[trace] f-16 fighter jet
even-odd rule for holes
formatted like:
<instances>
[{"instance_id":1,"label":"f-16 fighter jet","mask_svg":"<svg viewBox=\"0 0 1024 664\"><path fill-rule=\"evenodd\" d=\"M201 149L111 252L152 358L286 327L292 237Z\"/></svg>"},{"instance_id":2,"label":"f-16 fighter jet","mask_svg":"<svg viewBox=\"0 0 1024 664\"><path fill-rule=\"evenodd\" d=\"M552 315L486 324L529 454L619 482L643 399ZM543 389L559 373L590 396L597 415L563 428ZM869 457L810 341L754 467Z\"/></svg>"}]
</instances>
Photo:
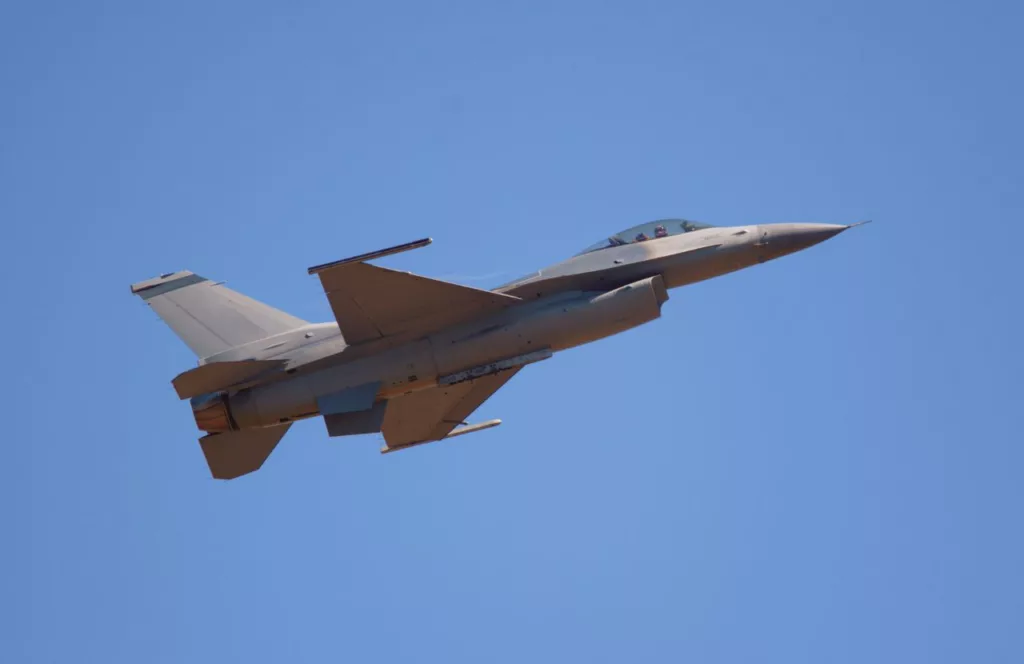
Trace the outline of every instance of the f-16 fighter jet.
<instances>
[{"instance_id":1,"label":"f-16 fighter jet","mask_svg":"<svg viewBox=\"0 0 1024 664\"><path fill-rule=\"evenodd\" d=\"M636 327L659 317L669 289L715 277L807 248L852 227L845 225L791 223L720 228L681 219L664 219L637 226L610 236L569 259L492 290L478 289L373 265L368 261L431 244L429 238L309 268L320 280L337 322L311 324L188 271L170 273L130 286L200 358L197 366L171 381L180 399L189 399L198 428L207 434L198 440L214 478L232 479L259 469L295 420L322 416L329 437L382 433L384 454L500 425L500 419L469 425L465 419L526 365L549 359L555 353Z\"/></svg>"}]
</instances>

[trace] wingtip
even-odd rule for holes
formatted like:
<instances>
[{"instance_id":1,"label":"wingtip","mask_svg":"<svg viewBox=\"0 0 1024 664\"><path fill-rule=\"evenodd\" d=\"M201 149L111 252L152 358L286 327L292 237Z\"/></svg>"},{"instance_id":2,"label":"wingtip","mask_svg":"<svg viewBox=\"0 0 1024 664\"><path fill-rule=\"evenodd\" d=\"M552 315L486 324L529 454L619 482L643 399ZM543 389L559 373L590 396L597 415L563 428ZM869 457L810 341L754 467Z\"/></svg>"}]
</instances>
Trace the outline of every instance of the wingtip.
<instances>
[{"instance_id":1,"label":"wingtip","mask_svg":"<svg viewBox=\"0 0 1024 664\"><path fill-rule=\"evenodd\" d=\"M131 294L141 296L145 301L157 295L162 294L197 283L208 281L206 278L186 270L181 271L164 273L156 277L143 281L131 284Z\"/></svg>"},{"instance_id":2,"label":"wingtip","mask_svg":"<svg viewBox=\"0 0 1024 664\"><path fill-rule=\"evenodd\" d=\"M380 250L357 255L352 257L314 266L307 269L308 275L314 275L329 269L352 263L359 263L427 246L433 243L432 238L427 237L411 242L397 245Z\"/></svg>"}]
</instances>

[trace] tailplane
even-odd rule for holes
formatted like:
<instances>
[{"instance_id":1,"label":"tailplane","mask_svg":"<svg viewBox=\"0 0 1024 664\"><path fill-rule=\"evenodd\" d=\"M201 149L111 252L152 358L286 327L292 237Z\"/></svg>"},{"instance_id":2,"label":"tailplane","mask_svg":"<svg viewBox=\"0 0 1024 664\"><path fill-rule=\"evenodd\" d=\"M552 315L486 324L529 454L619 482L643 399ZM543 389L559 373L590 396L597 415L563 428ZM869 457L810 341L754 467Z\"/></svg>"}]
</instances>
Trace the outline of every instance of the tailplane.
<instances>
[{"instance_id":1,"label":"tailplane","mask_svg":"<svg viewBox=\"0 0 1024 664\"><path fill-rule=\"evenodd\" d=\"M258 470L273 451L290 427L289 423L269 427L226 432L204 436L199 441L212 475L216 479L233 479Z\"/></svg>"},{"instance_id":2,"label":"tailplane","mask_svg":"<svg viewBox=\"0 0 1024 664\"><path fill-rule=\"evenodd\" d=\"M131 285L132 293L140 296L197 356L205 358L241 345L304 326L307 322L188 271L167 274Z\"/></svg>"}]
</instances>

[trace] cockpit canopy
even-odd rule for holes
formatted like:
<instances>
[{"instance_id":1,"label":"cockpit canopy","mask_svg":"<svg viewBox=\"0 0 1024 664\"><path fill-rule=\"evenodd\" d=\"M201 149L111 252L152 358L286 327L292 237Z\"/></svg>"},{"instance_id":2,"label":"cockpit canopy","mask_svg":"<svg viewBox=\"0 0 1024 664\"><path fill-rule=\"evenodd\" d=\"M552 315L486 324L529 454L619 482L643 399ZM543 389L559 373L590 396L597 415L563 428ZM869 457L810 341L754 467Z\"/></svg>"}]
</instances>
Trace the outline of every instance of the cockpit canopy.
<instances>
[{"instance_id":1,"label":"cockpit canopy","mask_svg":"<svg viewBox=\"0 0 1024 664\"><path fill-rule=\"evenodd\" d=\"M711 228L711 225L682 219L662 219L641 224L610 236L599 242L588 247L577 255L584 254L612 247L666 237Z\"/></svg>"}]
</instances>

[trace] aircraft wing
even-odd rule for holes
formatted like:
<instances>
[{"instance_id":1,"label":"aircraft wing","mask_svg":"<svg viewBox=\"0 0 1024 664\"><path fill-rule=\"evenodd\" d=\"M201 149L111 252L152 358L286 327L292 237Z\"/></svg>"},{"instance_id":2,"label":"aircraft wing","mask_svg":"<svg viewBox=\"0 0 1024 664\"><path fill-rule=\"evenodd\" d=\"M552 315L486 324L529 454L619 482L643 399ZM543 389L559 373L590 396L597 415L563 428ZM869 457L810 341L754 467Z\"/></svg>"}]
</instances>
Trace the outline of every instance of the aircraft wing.
<instances>
[{"instance_id":1,"label":"aircraft wing","mask_svg":"<svg viewBox=\"0 0 1024 664\"><path fill-rule=\"evenodd\" d=\"M464 424L465 419L518 372L520 367L449 386L440 386L394 398L388 401L381 430L387 446L381 452L388 452L426 442L439 440L447 436L458 426Z\"/></svg>"},{"instance_id":2,"label":"aircraft wing","mask_svg":"<svg viewBox=\"0 0 1024 664\"><path fill-rule=\"evenodd\" d=\"M286 362L282 360L249 360L215 362L197 367L180 374L171 381L179 397L185 399L224 389L275 369L283 370Z\"/></svg>"},{"instance_id":3,"label":"aircraft wing","mask_svg":"<svg viewBox=\"0 0 1024 664\"><path fill-rule=\"evenodd\" d=\"M399 335L404 338L415 338L487 314L496 312L520 302L518 297L500 294L350 260L324 267L310 268L310 273L318 275L347 344L353 345L377 339Z\"/></svg>"}]
</instances>

